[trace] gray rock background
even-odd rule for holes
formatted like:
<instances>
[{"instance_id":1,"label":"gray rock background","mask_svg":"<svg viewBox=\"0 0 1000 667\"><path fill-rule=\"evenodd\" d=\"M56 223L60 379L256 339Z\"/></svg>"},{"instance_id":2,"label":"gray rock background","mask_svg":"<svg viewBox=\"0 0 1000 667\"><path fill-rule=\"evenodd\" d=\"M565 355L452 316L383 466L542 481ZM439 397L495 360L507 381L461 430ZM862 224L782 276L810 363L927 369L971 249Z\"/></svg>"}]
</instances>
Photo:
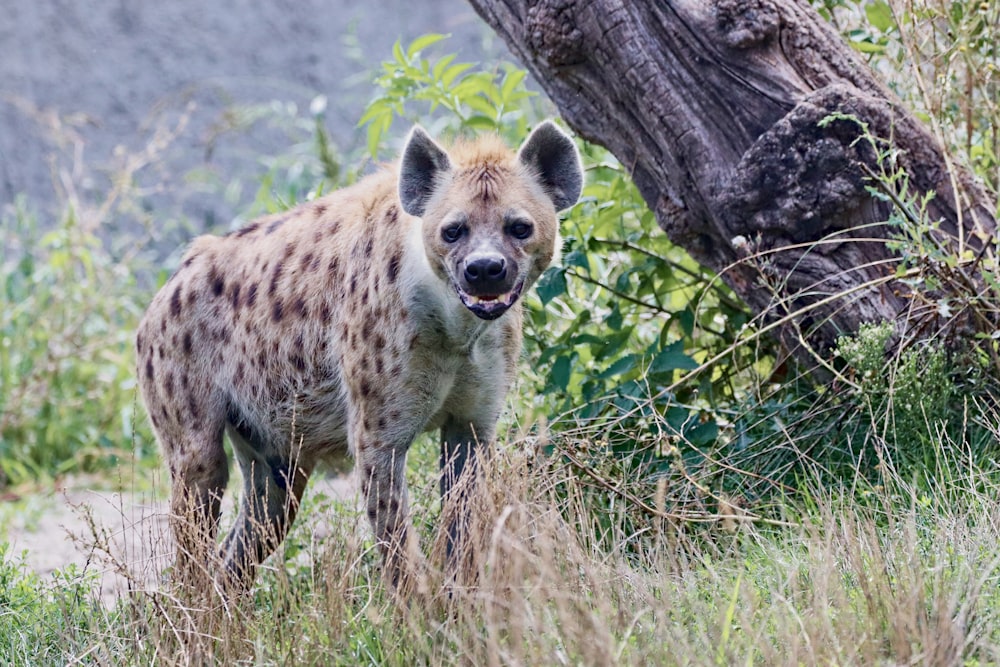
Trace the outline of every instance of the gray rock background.
<instances>
[{"instance_id":1,"label":"gray rock background","mask_svg":"<svg viewBox=\"0 0 1000 667\"><path fill-rule=\"evenodd\" d=\"M452 38L435 49L438 54L458 52L460 60L482 62L510 56L463 0L235 0L225 3L184 0L133 2L126 0L4 0L0 17L0 210L8 207L21 192L37 211L71 199L100 202L107 195L116 174L130 174L135 212L188 218L195 226L217 230L254 198L254 177L268 170L267 156L286 154L309 137L309 104L318 94L328 97L326 122L339 153L358 156L364 147L364 132L354 126L373 94L372 75L398 38L405 44L428 32L452 33ZM129 217L128 207L118 201L118 219Z\"/></svg>"}]
</instances>

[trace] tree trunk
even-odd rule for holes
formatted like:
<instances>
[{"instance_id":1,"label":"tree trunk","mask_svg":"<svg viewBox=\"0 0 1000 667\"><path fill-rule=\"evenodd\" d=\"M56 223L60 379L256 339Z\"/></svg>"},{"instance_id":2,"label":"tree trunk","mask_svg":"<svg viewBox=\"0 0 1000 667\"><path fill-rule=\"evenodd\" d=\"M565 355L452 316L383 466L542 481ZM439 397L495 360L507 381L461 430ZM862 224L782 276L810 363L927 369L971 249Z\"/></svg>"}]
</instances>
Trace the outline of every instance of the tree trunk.
<instances>
[{"instance_id":1,"label":"tree trunk","mask_svg":"<svg viewBox=\"0 0 1000 667\"><path fill-rule=\"evenodd\" d=\"M892 139L912 192L936 192L928 211L932 220L942 220L934 240L949 255L966 257L965 268L972 277L984 253L992 253L995 205L963 170L948 170L945 154L929 131L907 112L805 0L469 0L527 66L578 134L611 150L627 169L669 238L723 277L756 313L773 323L787 348L827 350L841 333L855 331L862 322L889 320L909 323L910 333L937 332L961 318L940 318L930 303L917 301L905 282L893 279L900 255L888 247L890 203L870 195L868 172L881 169L872 145L859 139L859 123L843 119L821 126L820 121L834 113L849 114L866 124L873 136Z\"/></svg>"}]
</instances>

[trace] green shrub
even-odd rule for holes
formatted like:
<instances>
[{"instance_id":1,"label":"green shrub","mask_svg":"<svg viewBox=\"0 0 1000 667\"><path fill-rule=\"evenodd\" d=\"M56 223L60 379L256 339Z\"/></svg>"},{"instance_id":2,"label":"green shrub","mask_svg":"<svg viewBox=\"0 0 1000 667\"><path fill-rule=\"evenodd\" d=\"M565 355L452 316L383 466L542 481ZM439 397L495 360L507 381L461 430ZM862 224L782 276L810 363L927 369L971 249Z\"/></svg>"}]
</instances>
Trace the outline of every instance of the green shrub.
<instances>
[{"instance_id":1,"label":"green shrub","mask_svg":"<svg viewBox=\"0 0 1000 667\"><path fill-rule=\"evenodd\" d=\"M69 659L83 654L90 648L87 644L92 632L103 627L106 614L93 590L97 579L95 575L84 576L74 567L55 573L52 581L45 581L26 567L22 561L12 555L8 544L0 542L0 663L7 665L21 665L66 664Z\"/></svg>"},{"instance_id":2,"label":"green shrub","mask_svg":"<svg viewBox=\"0 0 1000 667\"><path fill-rule=\"evenodd\" d=\"M83 226L70 209L56 227L44 232L22 199L12 210L4 210L1 224L4 243L0 292L0 473L4 481L13 482L83 470L148 453L149 438L142 416L137 417L131 337L145 298L134 282L132 268L112 257L98 237ZM135 426L144 434L133 439Z\"/></svg>"}]
</instances>

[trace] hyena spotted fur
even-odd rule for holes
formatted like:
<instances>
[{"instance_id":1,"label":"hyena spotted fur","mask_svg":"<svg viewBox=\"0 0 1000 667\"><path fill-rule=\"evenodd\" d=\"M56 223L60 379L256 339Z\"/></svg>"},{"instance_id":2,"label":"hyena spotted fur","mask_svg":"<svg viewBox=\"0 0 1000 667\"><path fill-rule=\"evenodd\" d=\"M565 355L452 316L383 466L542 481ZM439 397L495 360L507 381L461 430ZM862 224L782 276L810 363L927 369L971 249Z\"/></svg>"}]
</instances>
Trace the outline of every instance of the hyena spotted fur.
<instances>
[{"instance_id":1,"label":"hyena spotted fur","mask_svg":"<svg viewBox=\"0 0 1000 667\"><path fill-rule=\"evenodd\" d=\"M493 135L443 148L417 126L411 131L399 162L349 187L280 214L258 220L226 236L196 238L175 273L155 297L139 327L136 342L140 384L147 410L169 467L179 566L203 560L213 542L228 471L222 432L228 433L245 482L238 518L222 547L226 578L240 586L252 584L255 568L285 536L310 475L320 460L353 454L365 506L390 579L395 582L407 543L407 489L404 474L407 450L419 432L441 429L441 493L447 500L460 476L494 437L495 425L521 349L522 295L551 263L559 245L557 212L575 204L583 185L580 160L573 141L549 121L534 129L516 154ZM460 519L449 527L449 553L461 534Z\"/></svg>"}]
</instances>

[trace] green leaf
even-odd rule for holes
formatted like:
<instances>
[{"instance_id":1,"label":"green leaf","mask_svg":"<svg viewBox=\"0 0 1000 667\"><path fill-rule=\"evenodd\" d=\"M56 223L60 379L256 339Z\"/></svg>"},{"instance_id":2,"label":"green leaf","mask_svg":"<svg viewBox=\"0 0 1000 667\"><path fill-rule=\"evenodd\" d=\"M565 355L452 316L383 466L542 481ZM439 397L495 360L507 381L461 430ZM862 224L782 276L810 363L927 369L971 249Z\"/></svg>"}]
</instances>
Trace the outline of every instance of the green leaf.
<instances>
[{"instance_id":1,"label":"green leaf","mask_svg":"<svg viewBox=\"0 0 1000 667\"><path fill-rule=\"evenodd\" d=\"M881 32L887 32L895 26L891 9L888 3L883 0L876 0L865 5L865 9L866 15L870 24Z\"/></svg>"},{"instance_id":2,"label":"green leaf","mask_svg":"<svg viewBox=\"0 0 1000 667\"><path fill-rule=\"evenodd\" d=\"M366 109L356 127L360 127L371 121L374 118L386 112L387 108L387 101L382 97L371 102Z\"/></svg>"},{"instance_id":3,"label":"green leaf","mask_svg":"<svg viewBox=\"0 0 1000 667\"><path fill-rule=\"evenodd\" d=\"M471 96L464 99L464 103L471 109L487 117L494 118L497 116L497 108L486 99L477 95L478 96Z\"/></svg>"},{"instance_id":4,"label":"green leaf","mask_svg":"<svg viewBox=\"0 0 1000 667\"><path fill-rule=\"evenodd\" d=\"M463 124L470 129L491 131L497 129L497 123L492 117L478 114L472 116L465 120Z\"/></svg>"},{"instance_id":5,"label":"green leaf","mask_svg":"<svg viewBox=\"0 0 1000 667\"><path fill-rule=\"evenodd\" d=\"M703 447L710 444L716 440L718 436L719 430L718 424L714 421L709 421L698 424L683 434L684 439L694 446Z\"/></svg>"},{"instance_id":6,"label":"green leaf","mask_svg":"<svg viewBox=\"0 0 1000 667\"><path fill-rule=\"evenodd\" d=\"M550 373L550 383L553 388L562 391L566 391L570 379L571 371L571 360L569 356L560 356L552 365Z\"/></svg>"},{"instance_id":7,"label":"green leaf","mask_svg":"<svg viewBox=\"0 0 1000 667\"><path fill-rule=\"evenodd\" d=\"M680 340L671 344L665 348L654 358L649 367L648 372L654 374L669 372L676 370L692 370L698 367L698 364L689 356L683 353L684 343Z\"/></svg>"},{"instance_id":8,"label":"green leaf","mask_svg":"<svg viewBox=\"0 0 1000 667\"><path fill-rule=\"evenodd\" d=\"M451 62L458 56L455 54L449 54L444 56L436 62L432 69L431 74L434 80L441 79L443 70L451 64Z\"/></svg>"},{"instance_id":9,"label":"green leaf","mask_svg":"<svg viewBox=\"0 0 1000 667\"><path fill-rule=\"evenodd\" d=\"M593 350L595 359L599 360L611 358L618 354L626 345L631 338L632 328L630 327L604 337L601 341L600 347Z\"/></svg>"},{"instance_id":10,"label":"green leaf","mask_svg":"<svg viewBox=\"0 0 1000 667\"><path fill-rule=\"evenodd\" d=\"M564 256L563 264L568 267L573 266L579 267L589 273L591 270L589 258L587 254L579 250L575 250Z\"/></svg>"},{"instance_id":11,"label":"green leaf","mask_svg":"<svg viewBox=\"0 0 1000 667\"><path fill-rule=\"evenodd\" d=\"M491 118L496 118L497 114L497 108L491 104L486 98L477 95L473 97L468 97L464 99L465 105L474 111Z\"/></svg>"},{"instance_id":12,"label":"green leaf","mask_svg":"<svg viewBox=\"0 0 1000 667\"><path fill-rule=\"evenodd\" d=\"M695 314L692 308L688 307L674 315L680 325L685 337L691 338L694 332L695 318Z\"/></svg>"},{"instance_id":13,"label":"green leaf","mask_svg":"<svg viewBox=\"0 0 1000 667\"><path fill-rule=\"evenodd\" d=\"M680 406L675 405L671 405L664 413L663 417L667 424L673 428L676 432L680 433L683 429L683 427L689 418L690 414L689 410Z\"/></svg>"},{"instance_id":14,"label":"green leaf","mask_svg":"<svg viewBox=\"0 0 1000 667\"><path fill-rule=\"evenodd\" d=\"M516 69L509 72L504 79L501 89L500 94L502 101L506 103L510 101L510 96L515 90L524 80L527 74L525 70Z\"/></svg>"},{"instance_id":15,"label":"green leaf","mask_svg":"<svg viewBox=\"0 0 1000 667\"><path fill-rule=\"evenodd\" d=\"M611 312L605 321L608 327L616 331L621 329L623 322L623 316L618 302L615 302Z\"/></svg>"},{"instance_id":16,"label":"green leaf","mask_svg":"<svg viewBox=\"0 0 1000 667\"><path fill-rule=\"evenodd\" d=\"M630 354L622 357L617 360L609 367L597 375L597 378L604 379L627 373L635 368L639 356L634 354Z\"/></svg>"},{"instance_id":17,"label":"green leaf","mask_svg":"<svg viewBox=\"0 0 1000 667\"><path fill-rule=\"evenodd\" d=\"M456 95L462 97L477 95L481 94L486 95L489 88L495 88L492 75L484 72L474 72L463 77L461 81L456 84L452 92Z\"/></svg>"},{"instance_id":18,"label":"green leaf","mask_svg":"<svg viewBox=\"0 0 1000 667\"><path fill-rule=\"evenodd\" d=\"M465 71L472 67L472 63L460 63L449 67L448 67L439 78L442 85L446 88L450 88L455 79Z\"/></svg>"},{"instance_id":19,"label":"green leaf","mask_svg":"<svg viewBox=\"0 0 1000 667\"><path fill-rule=\"evenodd\" d=\"M543 305L548 303L557 297L566 293L567 285L563 269L556 267L552 267L542 275L537 284L537 291Z\"/></svg>"},{"instance_id":20,"label":"green leaf","mask_svg":"<svg viewBox=\"0 0 1000 667\"><path fill-rule=\"evenodd\" d=\"M850 45L856 50L862 53L880 53L885 51L886 49L885 45L877 44L869 42L850 42Z\"/></svg>"},{"instance_id":21,"label":"green leaf","mask_svg":"<svg viewBox=\"0 0 1000 667\"><path fill-rule=\"evenodd\" d=\"M403 65L409 64L402 47L401 43L398 39L393 46L393 57L396 63Z\"/></svg>"},{"instance_id":22,"label":"green leaf","mask_svg":"<svg viewBox=\"0 0 1000 667\"><path fill-rule=\"evenodd\" d=\"M369 153L373 158L377 158L378 150L382 137L389 129L391 125L393 116L391 112L382 114L377 118L373 119L367 130L367 145Z\"/></svg>"},{"instance_id":23,"label":"green leaf","mask_svg":"<svg viewBox=\"0 0 1000 667\"><path fill-rule=\"evenodd\" d=\"M449 34L434 33L421 35L411 43L406 52L408 58L412 59L417 53L434 44L450 36Z\"/></svg>"}]
</instances>

